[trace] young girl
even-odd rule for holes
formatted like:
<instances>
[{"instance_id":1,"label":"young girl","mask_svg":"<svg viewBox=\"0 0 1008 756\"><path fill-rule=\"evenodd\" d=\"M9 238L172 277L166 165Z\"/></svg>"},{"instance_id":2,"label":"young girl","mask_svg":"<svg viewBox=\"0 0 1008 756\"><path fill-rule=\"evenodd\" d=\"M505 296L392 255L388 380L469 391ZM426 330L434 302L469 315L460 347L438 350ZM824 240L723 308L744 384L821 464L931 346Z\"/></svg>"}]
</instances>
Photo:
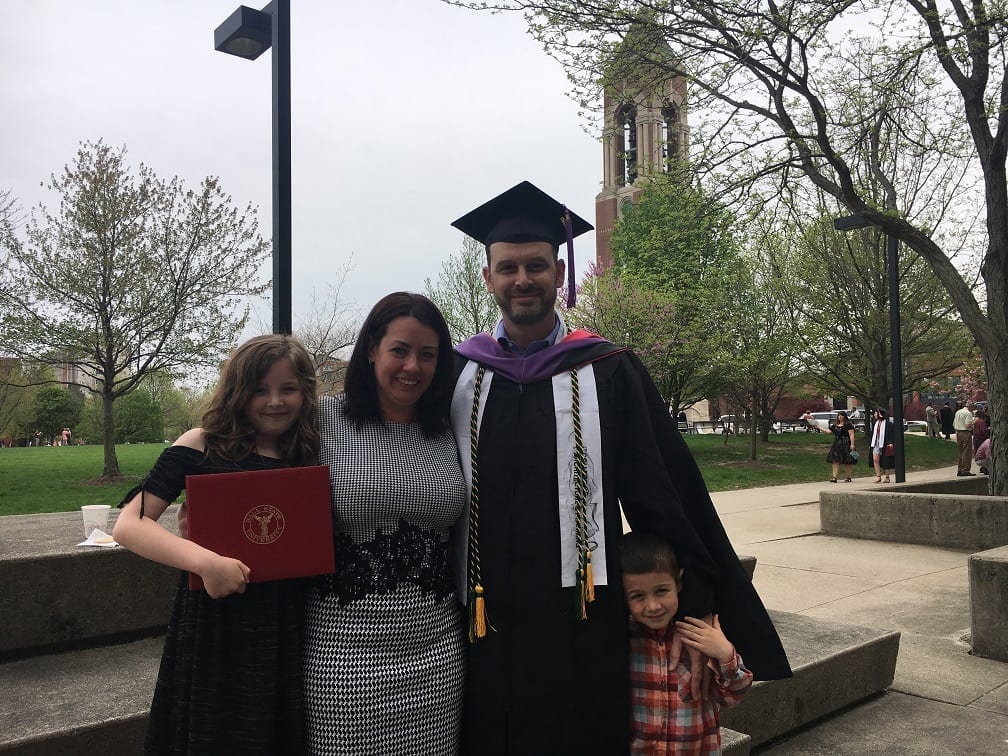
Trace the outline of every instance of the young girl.
<instances>
[{"instance_id":1,"label":"young girl","mask_svg":"<svg viewBox=\"0 0 1008 756\"><path fill-rule=\"evenodd\" d=\"M220 380L203 418L203 427L185 432L160 458L141 484L126 495L113 535L122 546L151 560L200 574L206 590L189 591L186 573L181 574L153 699L145 753L300 753L305 750L301 682L301 641L304 583L300 580L249 583L250 569L239 560L208 550L185 538L185 503L179 511L180 538L156 522L185 486L185 476L316 464L318 453L315 368L305 349L289 335L256 336L237 348L222 368Z\"/></svg>"}]
</instances>

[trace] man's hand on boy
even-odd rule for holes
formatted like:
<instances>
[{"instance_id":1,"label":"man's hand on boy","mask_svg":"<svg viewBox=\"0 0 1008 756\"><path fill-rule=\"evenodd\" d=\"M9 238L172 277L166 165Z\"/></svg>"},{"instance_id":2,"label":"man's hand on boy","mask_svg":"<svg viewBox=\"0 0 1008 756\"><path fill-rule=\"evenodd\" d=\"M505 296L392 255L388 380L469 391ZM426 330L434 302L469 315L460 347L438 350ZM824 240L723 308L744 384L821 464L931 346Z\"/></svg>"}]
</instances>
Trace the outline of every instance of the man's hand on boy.
<instances>
[{"instance_id":1,"label":"man's hand on boy","mask_svg":"<svg viewBox=\"0 0 1008 756\"><path fill-rule=\"evenodd\" d=\"M682 621L676 621L676 628L677 634L682 636L682 642L690 649L694 649L700 652L722 664L730 662L735 653L734 647L721 630L716 613L710 622L698 618L687 617Z\"/></svg>"},{"instance_id":2,"label":"man's hand on boy","mask_svg":"<svg viewBox=\"0 0 1008 756\"><path fill-rule=\"evenodd\" d=\"M694 700L708 700L713 673L708 663L708 656L698 648L687 644L686 650L689 656L691 673L690 678L690 694ZM673 667L677 666L685 639L681 632L672 633L671 657L670 661ZM714 619L710 614L705 619L710 620ZM681 623L677 621L676 626L677 631ZM699 669L702 673L696 674Z\"/></svg>"}]
</instances>

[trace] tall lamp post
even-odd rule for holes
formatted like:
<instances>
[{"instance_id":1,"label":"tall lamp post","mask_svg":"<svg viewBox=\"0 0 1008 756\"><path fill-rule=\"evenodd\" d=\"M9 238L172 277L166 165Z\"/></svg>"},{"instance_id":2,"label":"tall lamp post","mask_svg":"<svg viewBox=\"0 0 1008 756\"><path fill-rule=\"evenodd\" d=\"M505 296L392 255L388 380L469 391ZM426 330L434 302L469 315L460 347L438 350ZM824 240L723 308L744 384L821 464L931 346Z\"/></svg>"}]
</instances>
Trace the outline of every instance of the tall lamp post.
<instances>
[{"instance_id":1,"label":"tall lamp post","mask_svg":"<svg viewBox=\"0 0 1008 756\"><path fill-rule=\"evenodd\" d=\"M273 332L288 334L292 333L291 247L292 232L291 211L291 99L290 76L290 0L274 0L259 11L242 5L214 31L215 50L253 60L272 46L272 148L273 202Z\"/></svg>"},{"instance_id":2,"label":"tall lamp post","mask_svg":"<svg viewBox=\"0 0 1008 756\"><path fill-rule=\"evenodd\" d=\"M900 329L900 307L898 261L898 240L893 234L886 234L889 299L893 409L892 417L894 426L895 472L895 479L897 483L905 482L905 463L904 440L902 353ZM834 219L834 228L839 231L846 231L870 227L877 225L857 214Z\"/></svg>"}]
</instances>

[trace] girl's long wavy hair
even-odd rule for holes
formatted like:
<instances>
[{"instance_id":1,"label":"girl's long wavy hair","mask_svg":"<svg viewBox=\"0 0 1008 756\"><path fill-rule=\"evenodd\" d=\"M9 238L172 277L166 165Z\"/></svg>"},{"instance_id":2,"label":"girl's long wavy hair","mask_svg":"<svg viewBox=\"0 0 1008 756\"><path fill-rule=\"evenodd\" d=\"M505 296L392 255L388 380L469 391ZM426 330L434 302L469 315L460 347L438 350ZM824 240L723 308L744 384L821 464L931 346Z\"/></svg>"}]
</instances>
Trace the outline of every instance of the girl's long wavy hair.
<instances>
[{"instance_id":1,"label":"girl's long wavy hair","mask_svg":"<svg viewBox=\"0 0 1008 756\"><path fill-rule=\"evenodd\" d=\"M294 369L303 397L299 418L279 441L283 460L291 466L313 465L317 462L319 450L319 434L317 416L317 382L314 363L306 350L298 340L289 335L264 335L250 339L235 349L222 366L220 378L204 412L202 424L205 435L207 452L213 451L225 459L238 462L256 451L255 431L245 415L245 407L266 373L280 360L289 359Z\"/></svg>"},{"instance_id":2,"label":"girl's long wavy hair","mask_svg":"<svg viewBox=\"0 0 1008 756\"><path fill-rule=\"evenodd\" d=\"M454 353L449 329L439 309L425 296L409 292L394 292L381 299L371 310L360 331L348 366L344 384L345 406L348 417L360 428L366 420L383 421L379 403L377 385L373 366L369 362L369 350L380 343L392 321L400 317L412 317L433 330L438 337L438 354L432 383L416 405L416 419L425 435L432 436L447 428L454 383Z\"/></svg>"}]
</instances>

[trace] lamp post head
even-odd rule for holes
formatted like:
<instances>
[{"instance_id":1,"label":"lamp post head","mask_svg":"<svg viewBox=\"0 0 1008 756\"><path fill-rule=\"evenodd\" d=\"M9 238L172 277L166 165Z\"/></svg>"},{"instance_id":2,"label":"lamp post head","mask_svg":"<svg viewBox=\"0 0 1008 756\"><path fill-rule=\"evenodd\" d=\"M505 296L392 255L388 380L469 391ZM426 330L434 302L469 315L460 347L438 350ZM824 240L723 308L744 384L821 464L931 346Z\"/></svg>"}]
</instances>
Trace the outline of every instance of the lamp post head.
<instances>
[{"instance_id":1,"label":"lamp post head","mask_svg":"<svg viewBox=\"0 0 1008 756\"><path fill-rule=\"evenodd\" d=\"M218 26L214 33L214 46L216 50L248 59L254 60L272 45L271 17L269 13L240 5L223 23Z\"/></svg>"},{"instance_id":2,"label":"lamp post head","mask_svg":"<svg viewBox=\"0 0 1008 756\"><path fill-rule=\"evenodd\" d=\"M859 214L858 214L833 219L834 228L838 231L846 231L870 227L875 225Z\"/></svg>"}]
</instances>

